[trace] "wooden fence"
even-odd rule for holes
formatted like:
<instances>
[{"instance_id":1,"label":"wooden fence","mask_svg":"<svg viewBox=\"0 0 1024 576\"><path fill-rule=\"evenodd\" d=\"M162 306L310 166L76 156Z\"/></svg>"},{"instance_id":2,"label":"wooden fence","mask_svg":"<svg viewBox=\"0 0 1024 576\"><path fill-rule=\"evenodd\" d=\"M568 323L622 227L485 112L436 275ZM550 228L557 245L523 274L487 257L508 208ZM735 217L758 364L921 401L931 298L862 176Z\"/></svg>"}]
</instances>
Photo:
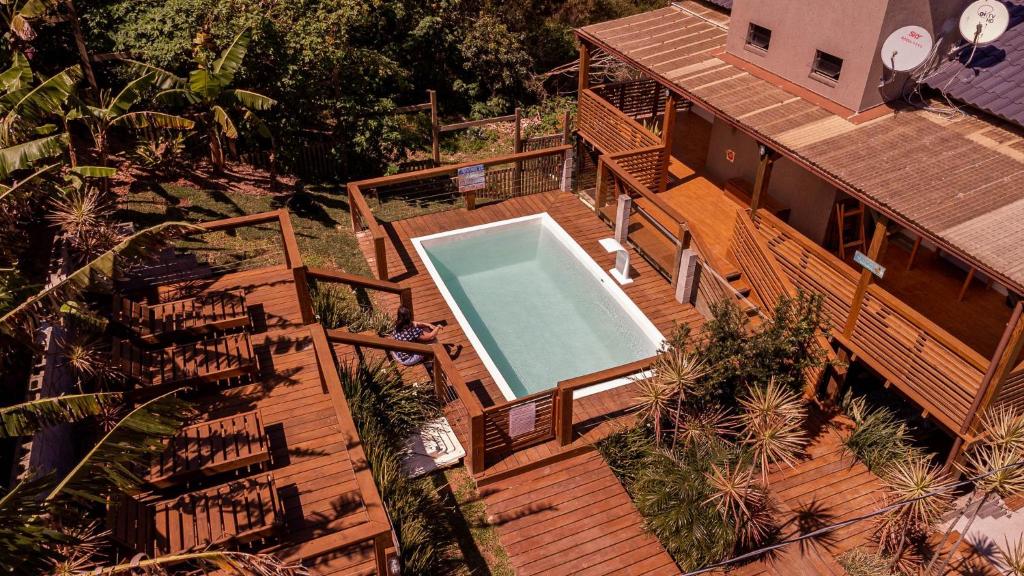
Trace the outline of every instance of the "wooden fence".
<instances>
[{"instance_id":1,"label":"wooden fence","mask_svg":"<svg viewBox=\"0 0 1024 576\"><path fill-rule=\"evenodd\" d=\"M644 79L605 84L592 87L593 92L625 114L636 120L645 119L654 119L660 117L664 112L668 96L667 90L653 79ZM688 105L681 101L679 107Z\"/></svg>"},{"instance_id":2,"label":"wooden fence","mask_svg":"<svg viewBox=\"0 0 1024 576\"><path fill-rule=\"evenodd\" d=\"M605 100L591 89L585 89L580 94L577 117L577 127L581 136L596 147L603 154L611 154L662 145L661 140L642 125Z\"/></svg>"},{"instance_id":3,"label":"wooden fence","mask_svg":"<svg viewBox=\"0 0 1024 576\"><path fill-rule=\"evenodd\" d=\"M396 217L396 208L387 202L416 205L418 214L429 208L431 203L439 203L438 209L452 209L460 199L468 210L475 208L478 196L484 199L504 198L552 191L565 187L563 164L571 146L561 145L555 147L496 157L477 162L470 162L349 183L347 187L353 230L357 232L368 229L373 240L377 275L380 279L388 279L386 242L388 236L379 221ZM460 169L479 165L484 167L486 185L483 191L459 193L456 178Z\"/></svg>"},{"instance_id":4,"label":"wooden fence","mask_svg":"<svg viewBox=\"0 0 1024 576\"><path fill-rule=\"evenodd\" d=\"M484 432L485 458L489 461L502 457L516 451L553 439L555 435L554 421L556 391L552 389L533 394L484 409Z\"/></svg>"},{"instance_id":5,"label":"wooden fence","mask_svg":"<svg viewBox=\"0 0 1024 576\"><path fill-rule=\"evenodd\" d=\"M636 375L649 369L657 360L656 356L559 382L555 390L557 413L554 423L554 430L555 436L561 446L566 446L572 442L574 437L574 396L575 392L608 382Z\"/></svg>"}]
</instances>

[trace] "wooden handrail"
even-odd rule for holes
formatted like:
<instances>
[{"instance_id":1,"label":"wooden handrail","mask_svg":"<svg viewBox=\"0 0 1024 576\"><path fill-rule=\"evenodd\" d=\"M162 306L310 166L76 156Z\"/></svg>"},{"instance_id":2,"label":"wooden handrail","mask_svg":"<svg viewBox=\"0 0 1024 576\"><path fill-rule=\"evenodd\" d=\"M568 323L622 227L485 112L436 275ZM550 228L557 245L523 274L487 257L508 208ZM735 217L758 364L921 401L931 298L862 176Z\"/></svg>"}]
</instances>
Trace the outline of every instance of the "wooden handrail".
<instances>
[{"instance_id":1,"label":"wooden handrail","mask_svg":"<svg viewBox=\"0 0 1024 576\"><path fill-rule=\"evenodd\" d=\"M379 571L387 569L387 560L380 552L386 541L391 539L391 525L384 504L372 475L358 432L342 388L341 380L331 347L328 333L321 325L316 324L309 327L316 359L326 392L329 396L337 418L339 427L345 438L354 473L368 518L370 522L357 533L342 533L338 537L307 547L302 546L291 552L300 556L304 553L311 554L315 552L326 553L328 548L336 549L373 539L378 555L376 562Z\"/></svg>"},{"instance_id":2,"label":"wooden handrail","mask_svg":"<svg viewBox=\"0 0 1024 576\"><path fill-rule=\"evenodd\" d=\"M558 388L549 388L526 396L518 397L513 400L500 404L488 407L483 409L484 414L493 414L499 412L503 409L507 408L509 404L522 404L549 397L555 394Z\"/></svg>"},{"instance_id":3,"label":"wooden handrail","mask_svg":"<svg viewBox=\"0 0 1024 576\"><path fill-rule=\"evenodd\" d=\"M365 276L348 273L332 269L317 267L308 267L307 272L307 277L322 281L345 284L349 286L379 291L398 295L402 306L406 307L413 312L412 292L411 288L403 286L397 283Z\"/></svg>"},{"instance_id":4,"label":"wooden handrail","mask_svg":"<svg viewBox=\"0 0 1024 576\"><path fill-rule=\"evenodd\" d=\"M649 368L659 359L657 355L582 376L560 381L556 387L556 400L555 407L557 415L555 421L555 435L560 446L567 446L572 442L573 430L573 393L582 389L639 373Z\"/></svg>"},{"instance_id":5,"label":"wooden handrail","mask_svg":"<svg viewBox=\"0 0 1024 576\"><path fill-rule=\"evenodd\" d=\"M367 334L354 333L338 329L325 329L326 337L329 342L345 344L360 347L372 348L387 351L394 351L421 355L432 358L435 352L434 348L429 344L414 342L408 342Z\"/></svg>"},{"instance_id":6,"label":"wooden handrail","mask_svg":"<svg viewBox=\"0 0 1024 576\"><path fill-rule=\"evenodd\" d=\"M572 145L559 145L552 147L518 153L502 155L481 160L443 166L412 172L408 172L358 181L349 183L349 186L355 186L360 190L442 176L456 174L459 169L478 165L489 166L506 164L554 155L563 154L568 150L572 150Z\"/></svg>"},{"instance_id":7,"label":"wooden handrail","mask_svg":"<svg viewBox=\"0 0 1024 576\"><path fill-rule=\"evenodd\" d=\"M653 152L658 152L664 150L664 146L659 145L633 149L604 155L611 160L617 160L633 156L652 153Z\"/></svg>"},{"instance_id":8,"label":"wooden handrail","mask_svg":"<svg viewBox=\"0 0 1024 576\"><path fill-rule=\"evenodd\" d=\"M607 101L592 89L587 88L579 93L580 102L579 109L585 110L588 102L592 102L603 109L605 113L612 115L616 122L620 123L636 134L649 141L648 145L658 144L660 139L648 130L641 124ZM603 154L613 153L623 151L608 149L607 142L601 142L601 138L589 133L589 127L587 122L581 121L579 125L579 129L587 140L593 144Z\"/></svg>"},{"instance_id":9,"label":"wooden handrail","mask_svg":"<svg viewBox=\"0 0 1024 576\"><path fill-rule=\"evenodd\" d=\"M279 225L279 234L281 235L286 266L293 269L303 266L301 254L298 248L288 211L284 209L277 210L222 219L199 223L198 227L203 229L201 233L220 231L253 226L276 221Z\"/></svg>"}]
</instances>

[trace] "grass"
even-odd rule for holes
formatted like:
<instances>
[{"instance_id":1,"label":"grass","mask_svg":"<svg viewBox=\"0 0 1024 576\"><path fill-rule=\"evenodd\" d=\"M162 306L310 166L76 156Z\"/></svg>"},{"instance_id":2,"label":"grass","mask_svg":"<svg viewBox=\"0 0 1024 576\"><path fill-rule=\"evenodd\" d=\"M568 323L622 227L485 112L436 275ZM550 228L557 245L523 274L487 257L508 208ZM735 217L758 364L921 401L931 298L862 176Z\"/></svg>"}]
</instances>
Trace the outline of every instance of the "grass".
<instances>
[{"instance_id":1,"label":"grass","mask_svg":"<svg viewBox=\"0 0 1024 576\"><path fill-rule=\"evenodd\" d=\"M461 573L470 575L515 576L507 554L500 544L497 532L494 527L487 523L485 505L477 492L471 477L463 465L445 470L434 475L435 484L443 483L442 496L449 511L446 519L452 528L462 556L462 568Z\"/></svg>"}]
</instances>

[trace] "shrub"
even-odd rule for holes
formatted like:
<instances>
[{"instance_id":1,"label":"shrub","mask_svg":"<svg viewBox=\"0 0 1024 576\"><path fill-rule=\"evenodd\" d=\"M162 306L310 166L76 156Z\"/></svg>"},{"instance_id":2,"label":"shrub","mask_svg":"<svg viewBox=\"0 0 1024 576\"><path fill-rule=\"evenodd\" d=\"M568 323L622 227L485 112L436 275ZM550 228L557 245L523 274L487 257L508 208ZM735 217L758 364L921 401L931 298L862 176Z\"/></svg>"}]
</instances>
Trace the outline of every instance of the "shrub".
<instances>
[{"instance_id":1,"label":"shrub","mask_svg":"<svg viewBox=\"0 0 1024 576\"><path fill-rule=\"evenodd\" d=\"M326 328L331 329L346 327L353 332L372 331L380 335L390 333L395 323L389 314L370 305L362 305L354 292L346 287L336 285L319 283L311 286L311 297L314 310L320 322Z\"/></svg>"},{"instance_id":2,"label":"shrub","mask_svg":"<svg viewBox=\"0 0 1024 576\"><path fill-rule=\"evenodd\" d=\"M847 392L842 401L842 407L854 422L855 428L843 442L846 447L859 460L873 472L880 475L893 463L923 456L921 451L912 445L907 425L891 411L884 407L867 408L864 397L853 398L851 393Z\"/></svg>"},{"instance_id":3,"label":"shrub","mask_svg":"<svg viewBox=\"0 0 1024 576\"><path fill-rule=\"evenodd\" d=\"M436 521L445 514L442 502L428 480L410 478L403 467L407 438L441 413L430 387L404 384L399 371L388 361L377 361L370 364L344 367L341 371L341 382L359 432L370 468L391 518L400 545L403 572L411 574L445 574L451 567L454 541L447 524Z\"/></svg>"}]
</instances>

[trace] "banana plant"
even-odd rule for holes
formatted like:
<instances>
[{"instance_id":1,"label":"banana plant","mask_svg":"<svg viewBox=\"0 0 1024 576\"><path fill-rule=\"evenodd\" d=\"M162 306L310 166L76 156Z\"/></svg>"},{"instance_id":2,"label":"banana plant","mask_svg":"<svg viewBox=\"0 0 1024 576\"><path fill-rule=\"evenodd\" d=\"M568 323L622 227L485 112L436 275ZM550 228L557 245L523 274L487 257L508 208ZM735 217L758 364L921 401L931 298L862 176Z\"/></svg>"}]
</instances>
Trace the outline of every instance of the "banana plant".
<instances>
[{"instance_id":1,"label":"banana plant","mask_svg":"<svg viewBox=\"0 0 1024 576\"><path fill-rule=\"evenodd\" d=\"M6 30L4 34L12 44L31 41L37 36L30 22L45 16L57 9L60 0L0 0L0 13L3 17Z\"/></svg>"},{"instance_id":2,"label":"banana plant","mask_svg":"<svg viewBox=\"0 0 1024 576\"><path fill-rule=\"evenodd\" d=\"M156 81L158 73L154 71L145 74L128 83L116 96L111 96L110 91L100 91L100 106L80 105L68 115L68 120L79 120L87 125L100 158L100 165L106 167L108 162L109 150L107 135L112 127L125 126L133 128L144 128L151 127L184 130L190 130L195 125L193 121L179 116L153 111L131 111L132 107L137 104Z\"/></svg>"},{"instance_id":3,"label":"banana plant","mask_svg":"<svg viewBox=\"0 0 1024 576\"><path fill-rule=\"evenodd\" d=\"M72 96L81 77L79 66L72 66L36 84L27 59L19 53L14 53L10 67L0 75L0 84L5 92L0 97L0 179L5 179L15 171L31 168L38 160L60 156L69 145L66 118L65 105ZM62 131L52 121L60 121L63 125Z\"/></svg>"},{"instance_id":4,"label":"banana plant","mask_svg":"<svg viewBox=\"0 0 1024 576\"><path fill-rule=\"evenodd\" d=\"M235 37L228 47L223 50L218 58L210 63L201 55L202 50L197 50L193 62L195 66L186 79L164 70L144 63L132 62L144 72L156 72L158 85L165 89L156 95L158 100L171 104L191 106L207 132L210 160L215 169L219 171L224 168L224 139L235 141L240 133L229 111L238 109L247 119L247 123L254 124L255 111L266 111L278 103L270 97L248 90L231 87L246 55L252 34L251 28L246 28Z\"/></svg>"}]
</instances>

